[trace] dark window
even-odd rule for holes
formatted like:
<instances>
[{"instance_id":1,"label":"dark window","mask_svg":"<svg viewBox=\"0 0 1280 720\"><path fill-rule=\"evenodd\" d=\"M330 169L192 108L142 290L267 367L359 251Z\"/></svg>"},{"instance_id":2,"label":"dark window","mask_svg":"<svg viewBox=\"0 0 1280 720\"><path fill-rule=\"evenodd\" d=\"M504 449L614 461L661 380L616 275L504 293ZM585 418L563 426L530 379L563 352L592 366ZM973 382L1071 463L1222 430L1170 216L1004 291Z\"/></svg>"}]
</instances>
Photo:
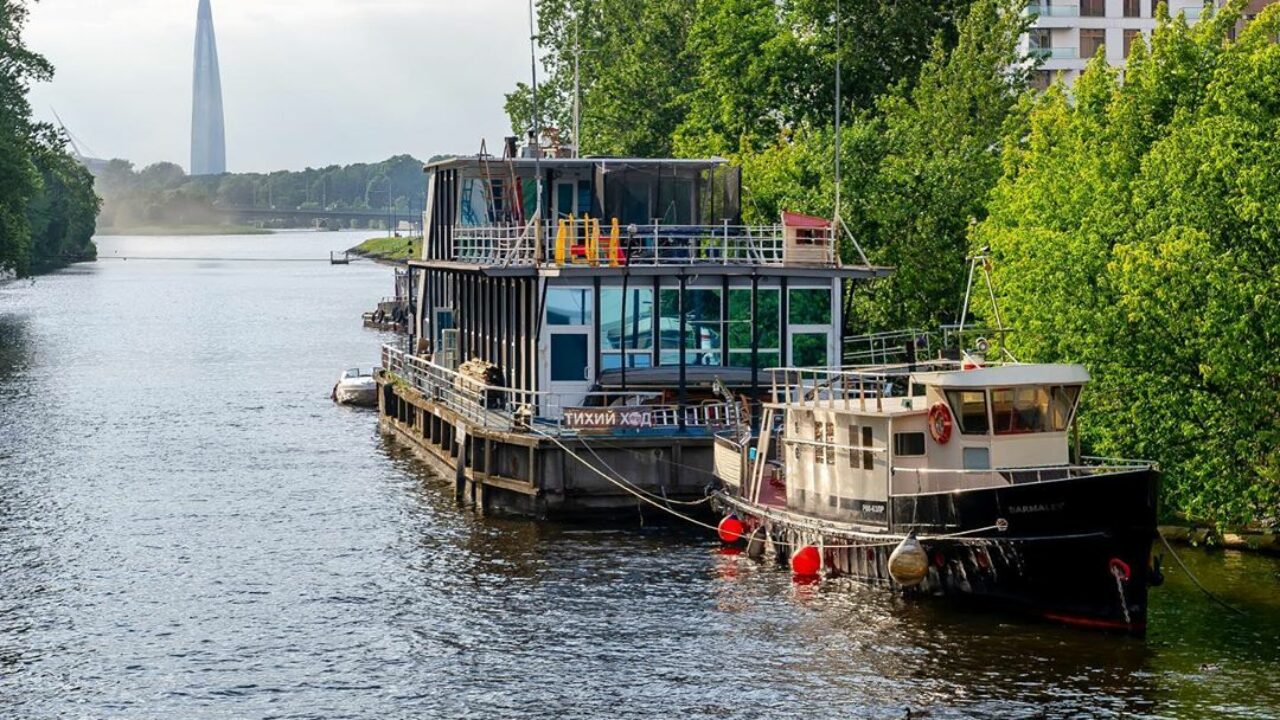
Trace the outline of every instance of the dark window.
<instances>
[{"instance_id":1,"label":"dark window","mask_svg":"<svg viewBox=\"0 0 1280 720\"><path fill-rule=\"evenodd\" d=\"M1054 74L1052 71L1042 70L1036 70L1031 79L1031 84L1034 89L1042 91L1047 90L1053 84Z\"/></svg>"},{"instance_id":2,"label":"dark window","mask_svg":"<svg viewBox=\"0 0 1280 720\"><path fill-rule=\"evenodd\" d=\"M946 394L954 416L961 432L965 434L972 434L985 435L989 430L986 396L984 391L970 391L948 390Z\"/></svg>"},{"instance_id":3,"label":"dark window","mask_svg":"<svg viewBox=\"0 0 1280 720\"><path fill-rule=\"evenodd\" d=\"M896 456L908 457L909 456L921 456L925 454L925 437L923 432L905 432L903 433L895 433L894 438L894 451Z\"/></svg>"},{"instance_id":4,"label":"dark window","mask_svg":"<svg viewBox=\"0 0 1280 720\"><path fill-rule=\"evenodd\" d=\"M1018 387L991 390L991 402L994 430L995 434L999 435L1041 432L1048 429L1047 424L1049 413L1049 393L1044 387Z\"/></svg>"},{"instance_id":5,"label":"dark window","mask_svg":"<svg viewBox=\"0 0 1280 720\"><path fill-rule=\"evenodd\" d=\"M1106 13L1106 0L1081 0L1080 7L1080 12L1081 16L1092 17L1105 17Z\"/></svg>"},{"instance_id":6,"label":"dark window","mask_svg":"<svg viewBox=\"0 0 1280 720\"><path fill-rule=\"evenodd\" d=\"M1106 31L1103 29L1080 29L1080 47L1081 58L1088 59L1093 58L1105 44Z\"/></svg>"},{"instance_id":7,"label":"dark window","mask_svg":"<svg viewBox=\"0 0 1280 720\"><path fill-rule=\"evenodd\" d=\"M1124 0L1123 5L1123 15L1126 17L1141 17L1141 0Z\"/></svg>"},{"instance_id":8,"label":"dark window","mask_svg":"<svg viewBox=\"0 0 1280 720\"><path fill-rule=\"evenodd\" d=\"M871 427L865 426L862 429L862 440L861 444L864 449L862 453L863 467L864 470L874 470L874 454L871 449L873 446L873 431Z\"/></svg>"},{"instance_id":9,"label":"dark window","mask_svg":"<svg viewBox=\"0 0 1280 720\"><path fill-rule=\"evenodd\" d=\"M848 452L849 454L850 467L856 469L860 468L861 464L861 458L860 453L853 449L854 446L858 445L860 436L859 427L858 425L849 426L849 443L851 447Z\"/></svg>"}]
</instances>

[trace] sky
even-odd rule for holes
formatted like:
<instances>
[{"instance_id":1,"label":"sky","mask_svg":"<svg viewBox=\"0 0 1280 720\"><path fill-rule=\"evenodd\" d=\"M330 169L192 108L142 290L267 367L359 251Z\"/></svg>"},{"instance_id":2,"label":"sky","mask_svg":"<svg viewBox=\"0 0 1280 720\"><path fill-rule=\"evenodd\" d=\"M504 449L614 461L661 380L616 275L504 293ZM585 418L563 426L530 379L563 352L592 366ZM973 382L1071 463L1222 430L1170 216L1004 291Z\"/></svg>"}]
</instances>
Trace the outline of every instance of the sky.
<instances>
[{"instance_id":1,"label":"sky","mask_svg":"<svg viewBox=\"0 0 1280 720\"><path fill-rule=\"evenodd\" d=\"M502 96L529 75L528 8L526 0L213 0L226 121L228 171L255 172L377 161L405 152L424 160L436 153L476 153L483 136L494 149L510 131ZM163 160L189 167L194 38L198 0L40 0L33 8L26 34L27 46L45 55L56 67L54 80L32 88L31 103L39 119L52 121L54 109L72 133L98 157L128 159L140 167Z\"/></svg>"}]
</instances>

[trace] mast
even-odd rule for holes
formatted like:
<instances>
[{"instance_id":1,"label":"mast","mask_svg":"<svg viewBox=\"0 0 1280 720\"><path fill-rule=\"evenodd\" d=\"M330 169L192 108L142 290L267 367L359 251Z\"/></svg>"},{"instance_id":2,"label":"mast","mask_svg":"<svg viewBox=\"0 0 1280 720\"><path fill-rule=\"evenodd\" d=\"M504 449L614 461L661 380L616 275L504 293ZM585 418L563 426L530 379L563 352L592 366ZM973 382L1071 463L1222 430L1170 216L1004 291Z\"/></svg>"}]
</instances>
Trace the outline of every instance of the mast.
<instances>
[{"instance_id":1,"label":"mast","mask_svg":"<svg viewBox=\"0 0 1280 720\"><path fill-rule=\"evenodd\" d=\"M836 0L836 16L835 20L836 38L835 121L835 142L834 161L835 183L835 201L834 220L836 224L843 224L841 214L841 153L842 123L842 66L841 62L842 50L842 36L841 31L842 21L840 0Z\"/></svg>"}]
</instances>

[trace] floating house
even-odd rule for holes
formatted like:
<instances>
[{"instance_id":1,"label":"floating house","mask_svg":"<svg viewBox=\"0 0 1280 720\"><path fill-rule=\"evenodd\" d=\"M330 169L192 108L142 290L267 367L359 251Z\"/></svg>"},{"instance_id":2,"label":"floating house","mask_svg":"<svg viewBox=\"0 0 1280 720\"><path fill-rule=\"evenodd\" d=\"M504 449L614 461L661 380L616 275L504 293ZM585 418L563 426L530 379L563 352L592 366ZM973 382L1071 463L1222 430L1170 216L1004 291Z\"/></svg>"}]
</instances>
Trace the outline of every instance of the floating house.
<instances>
[{"instance_id":1,"label":"floating house","mask_svg":"<svg viewBox=\"0 0 1280 720\"><path fill-rule=\"evenodd\" d=\"M843 291L848 283L886 275L888 268L842 264L830 221L786 213L775 225L747 226L741 222L741 172L720 159L576 158L553 147L516 148L509 142L506 157L472 156L444 160L426 166L428 193L423 256L408 265L413 276L412 324L407 345L385 347L379 377L382 424L455 480L458 497L490 512L549 517L638 511L641 496L672 501L702 500L713 475L714 433L742 420L767 388L766 368L839 365Z\"/></svg>"}]
</instances>

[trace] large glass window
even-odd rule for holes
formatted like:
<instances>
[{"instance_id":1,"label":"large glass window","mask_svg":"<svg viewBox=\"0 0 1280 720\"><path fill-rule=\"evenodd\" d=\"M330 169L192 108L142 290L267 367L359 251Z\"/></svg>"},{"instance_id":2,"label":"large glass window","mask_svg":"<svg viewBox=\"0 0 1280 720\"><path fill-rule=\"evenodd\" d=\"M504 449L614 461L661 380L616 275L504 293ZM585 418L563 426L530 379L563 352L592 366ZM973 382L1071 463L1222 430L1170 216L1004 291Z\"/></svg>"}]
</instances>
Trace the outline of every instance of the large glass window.
<instances>
[{"instance_id":1,"label":"large glass window","mask_svg":"<svg viewBox=\"0 0 1280 720\"><path fill-rule=\"evenodd\" d=\"M980 390L976 391L947 390L946 395L960 431L965 434L987 434L989 427L987 408L986 393Z\"/></svg>"},{"instance_id":2,"label":"large glass window","mask_svg":"<svg viewBox=\"0 0 1280 720\"><path fill-rule=\"evenodd\" d=\"M591 299L592 290L584 288L552 288L547 290L546 309L547 325L558 326L590 325L592 321Z\"/></svg>"},{"instance_id":3,"label":"large glass window","mask_svg":"<svg viewBox=\"0 0 1280 720\"><path fill-rule=\"evenodd\" d=\"M623 354L627 354L627 367L648 367L652 365L653 329L654 308L652 288L627 288L626 293L626 312L623 316L623 290L619 287L600 289L600 335L601 361L604 369L615 369L621 367Z\"/></svg>"},{"instance_id":4,"label":"large glass window","mask_svg":"<svg viewBox=\"0 0 1280 720\"><path fill-rule=\"evenodd\" d=\"M722 339L721 306L722 293L720 289L686 288L683 308L686 321L686 364L715 366L721 364ZM680 333L680 293L678 289L661 289L660 294L660 358L663 365L679 365Z\"/></svg>"},{"instance_id":5,"label":"large glass window","mask_svg":"<svg viewBox=\"0 0 1280 720\"><path fill-rule=\"evenodd\" d=\"M793 333L791 336L793 365L800 368L823 367L828 366L828 333Z\"/></svg>"},{"instance_id":6,"label":"large glass window","mask_svg":"<svg viewBox=\"0 0 1280 720\"><path fill-rule=\"evenodd\" d=\"M758 322L752 318L751 289L734 289L729 291L729 315L727 325L729 365L736 367L751 367L752 328L759 327L759 366L763 368L776 367L780 364L780 291L776 289L759 289L757 302L759 315Z\"/></svg>"},{"instance_id":7,"label":"large glass window","mask_svg":"<svg viewBox=\"0 0 1280 720\"><path fill-rule=\"evenodd\" d=\"M1080 12L1081 16L1090 17L1105 17L1106 13L1106 0L1080 0Z\"/></svg>"},{"instance_id":8,"label":"large glass window","mask_svg":"<svg viewBox=\"0 0 1280 720\"><path fill-rule=\"evenodd\" d=\"M1106 29L1080 29L1080 58L1093 58L1103 46L1106 40Z\"/></svg>"},{"instance_id":9,"label":"large glass window","mask_svg":"<svg viewBox=\"0 0 1280 720\"><path fill-rule=\"evenodd\" d=\"M788 317L791 325L828 325L832 324L831 299L831 292L830 288L814 289L799 288L789 290L788 305Z\"/></svg>"},{"instance_id":10,"label":"large glass window","mask_svg":"<svg viewBox=\"0 0 1280 720\"><path fill-rule=\"evenodd\" d=\"M1123 0L1123 15L1126 17L1141 17L1141 0ZM1153 3L1159 0L1152 0Z\"/></svg>"}]
</instances>

